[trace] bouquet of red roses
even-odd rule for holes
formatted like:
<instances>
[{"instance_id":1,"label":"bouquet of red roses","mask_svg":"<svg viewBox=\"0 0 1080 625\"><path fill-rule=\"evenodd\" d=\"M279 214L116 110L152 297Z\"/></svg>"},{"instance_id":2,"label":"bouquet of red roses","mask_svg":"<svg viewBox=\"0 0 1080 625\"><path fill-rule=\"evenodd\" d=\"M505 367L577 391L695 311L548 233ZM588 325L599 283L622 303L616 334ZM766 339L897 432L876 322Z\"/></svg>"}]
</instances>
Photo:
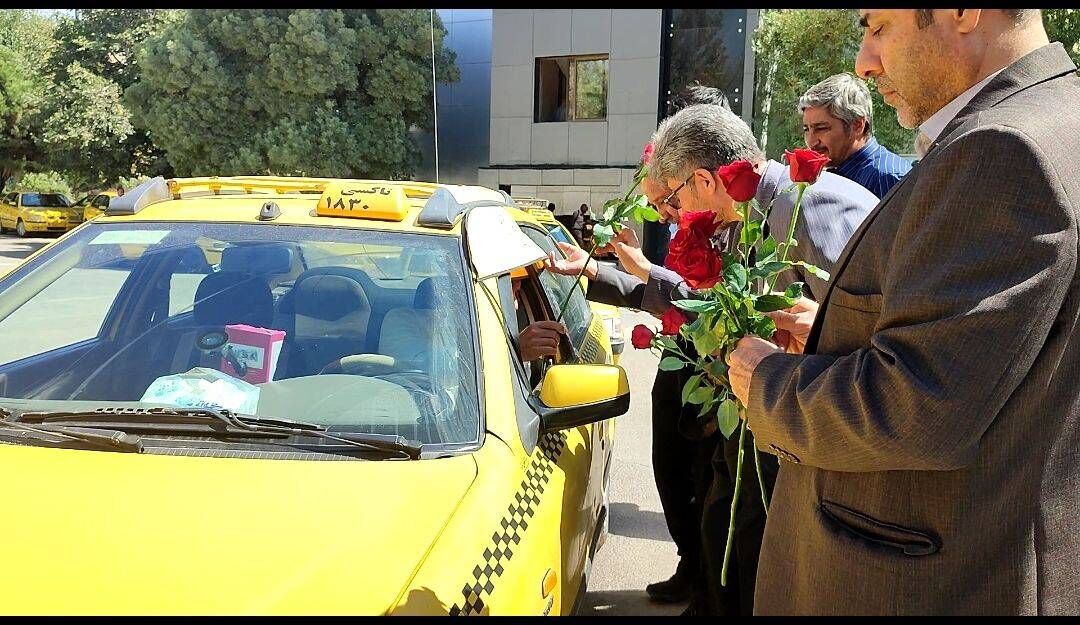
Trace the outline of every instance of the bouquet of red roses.
<instances>
[{"instance_id":1,"label":"bouquet of red roses","mask_svg":"<svg viewBox=\"0 0 1080 625\"><path fill-rule=\"evenodd\" d=\"M766 313L793 307L802 292L802 283L792 283L781 294L771 291L780 273L797 266L827 281L828 273L805 262L788 260L789 249L797 244L793 237L805 188L816 181L828 159L812 150L801 149L785 152L794 186L786 191L797 193L787 237L781 241L762 233L772 204L762 210L754 199L761 178L748 161L738 161L719 168L717 172L742 217L742 229L734 249L720 250L715 235L721 225L712 211L683 213L677 234L671 242L666 266L679 274L694 291L696 299L680 300L664 315L659 336L642 324L633 329L631 343L637 348L653 348L675 354L661 359L659 366L661 370L678 370L690 365L696 371L682 387L682 402L700 406L699 416L704 417L715 411L719 428L727 439L739 428L739 455L728 540L721 580L724 585L734 526L734 513L740 492L746 421L739 416L745 409L731 391L725 358L743 336L754 335L771 340L777 328ZM692 342L698 356L689 357L673 338L676 334ZM763 503L768 508L756 450L754 454ZM683 311L696 315L692 322Z\"/></svg>"}]
</instances>

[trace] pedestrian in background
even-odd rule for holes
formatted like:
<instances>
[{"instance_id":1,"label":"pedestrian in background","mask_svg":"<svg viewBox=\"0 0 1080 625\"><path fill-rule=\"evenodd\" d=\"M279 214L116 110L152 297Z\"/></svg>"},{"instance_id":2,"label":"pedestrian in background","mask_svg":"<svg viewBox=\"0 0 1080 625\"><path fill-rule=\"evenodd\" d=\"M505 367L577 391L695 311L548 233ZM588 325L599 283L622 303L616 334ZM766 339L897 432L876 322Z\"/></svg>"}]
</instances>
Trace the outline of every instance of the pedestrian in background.
<instances>
[{"instance_id":1,"label":"pedestrian in background","mask_svg":"<svg viewBox=\"0 0 1080 625\"><path fill-rule=\"evenodd\" d=\"M873 112L871 96L864 82L850 73L842 73L829 77L812 87L800 98L798 108L802 117L805 146L830 157L829 170L836 174L855 181L881 198L905 175L911 170L911 164L905 159L880 145L873 136L872 127Z\"/></svg>"}]
</instances>

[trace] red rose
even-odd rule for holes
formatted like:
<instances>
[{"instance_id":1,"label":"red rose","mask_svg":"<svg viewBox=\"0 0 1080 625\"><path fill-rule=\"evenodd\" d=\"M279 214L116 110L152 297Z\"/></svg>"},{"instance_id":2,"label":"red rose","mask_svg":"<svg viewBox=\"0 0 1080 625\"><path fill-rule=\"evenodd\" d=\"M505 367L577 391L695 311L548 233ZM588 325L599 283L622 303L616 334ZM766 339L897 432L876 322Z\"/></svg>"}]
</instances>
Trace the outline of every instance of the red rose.
<instances>
[{"instance_id":1,"label":"red rose","mask_svg":"<svg viewBox=\"0 0 1080 625\"><path fill-rule=\"evenodd\" d=\"M796 149L792 151L785 151L785 156L790 168L790 179L794 182L799 182L813 184L817 180L825 166L829 161L828 157L810 149Z\"/></svg>"},{"instance_id":2,"label":"red rose","mask_svg":"<svg viewBox=\"0 0 1080 625\"><path fill-rule=\"evenodd\" d=\"M744 160L740 160L718 168L717 172L729 196L737 202L747 202L755 197L760 181L761 176L755 172L751 163Z\"/></svg>"},{"instance_id":3,"label":"red rose","mask_svg":"<svg viewBox=\"0 0 1080 625\"><path fill-rule=\"evenodd\" d=\"M672 306L664 313L661 319L662 327L660 334L664 335L673 336L679 334L680 327L686 323L688 319L685 315L679 308Z\"/></svg>"},{"instance_id":4,"label":"red rose","mask_svg":"<svg viewBox=\"0 0 1080 625\"><path fill-rule=\"evenodd\" d=\"M699 245L688 248L684 253L673 256L669 255L669 268L678 274L694 289L710 288L720 280L723 269L723 263L721 258L711 246L705 245Z\"/></svg>"},{"instance_id":5,"label":"red rose","mask_svg":"<svg viewBox=\"0 0 1080 625\"><path fill-rule=\"evenodd\" d=\"M631 342L634 348L639 349L648 349L651 345L652 340L654 336L654 332L647 326L639 324L633 328L631 336Z\"/></svg>"},{"instance_id":6,"label":"red rose","mask_svg":"<svg viewBox=\"0 0 1080 625\"><path fill-rule=\"evenodd\" d=\"M687 230L692 238L697 239L709 239L714 235L720 224L716 220L717 214L710 210L703 211L688 211L681 213L678 226L679 231Z\"/></svg>"},{"instance_id":7,"label":"red rose","mask_svg":"<svg viewBox=\"0 0 1080 625\"><path fill-rule=\"evenodd\" d=\"M654 148L651 142L645 145L642 156L642 161L645 165L649 165L651 161L653 154Z\"/></svg>"}]
</instances>

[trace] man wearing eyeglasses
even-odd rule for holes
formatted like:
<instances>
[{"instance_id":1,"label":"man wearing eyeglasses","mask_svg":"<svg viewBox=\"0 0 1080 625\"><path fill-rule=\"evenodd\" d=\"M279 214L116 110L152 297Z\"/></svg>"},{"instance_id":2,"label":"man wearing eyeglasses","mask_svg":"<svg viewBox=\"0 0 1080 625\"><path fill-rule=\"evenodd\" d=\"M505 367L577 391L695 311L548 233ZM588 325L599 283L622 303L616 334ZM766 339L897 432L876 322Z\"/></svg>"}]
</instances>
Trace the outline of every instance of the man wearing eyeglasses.
<instances>
[{"instance_id":1,"label":"man wearing eyeglasses","mask_svg":"<svg viewBox=\"0 0 1080 625\"><path fill-rule=\"evenodd\" d=\"M764 157L749 128L735 113L717 106L699 105L689 107L663 121L653 136L654 151L644 191L664 217L676 222L683 211L713 211L724 225L717 237L722 248L734 245L742 222L716 171L719 167L740 159L750 161L761 176L756 198L761 208L773 203L768 222L771 231L787 234L795 199L787 166ZM728 590L721 587L718 579L723 560L730 509L731 490L740 446L735 438L718 445L712 460L714 477L703 503L701 537L705 596L694 597L692 606L696 614L752 614L757 558L764 529L765 515L759 496L743 497L739 503ZM795 236L800 244L792 249L792 256L829 271L852 234L879 199L870 192L851 180L826 172L805 193ZM627 272L622 272L590 261L585 273L590 280L589 297L598 301L614 301L661 316L674 300L692 298L690 290L677 273L649 262L641 251L632 229L624 228L612 246ZM776 285L781 289L792 281L803 281L805 295L816 300L824 295L827 282L801 272L787 272ZM548 261L554 272L572 274L581 269L588 255L577 247L559 245L568 258ZM760 457L767 491L771 493L778 467L777 457L765 453ZM751 472L749 488L757 489L756 476ZM752 442L747 438L744 452L752 454ZM732 601L731 588L737 589L737 599Z\"/></svg>"}]
</instances>

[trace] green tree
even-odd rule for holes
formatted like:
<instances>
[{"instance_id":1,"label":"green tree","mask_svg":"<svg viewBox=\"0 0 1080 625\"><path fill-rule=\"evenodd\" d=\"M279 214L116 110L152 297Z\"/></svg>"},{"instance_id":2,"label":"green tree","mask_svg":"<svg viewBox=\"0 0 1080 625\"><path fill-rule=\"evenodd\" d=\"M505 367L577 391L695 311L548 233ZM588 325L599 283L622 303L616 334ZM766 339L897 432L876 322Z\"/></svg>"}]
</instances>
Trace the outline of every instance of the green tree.
<instances>
[{"instance_id":1,"label":"green tree","mask_svg":"<svg viewBox=\"0 0 1080 625\"><path fill-rule=\"evenodd\" d=\"M228 10L193 11L146 42L138 57L141 76L124 94L136 124L149 129L179 175L265 174L404 178L410 175L420 152L408 133L412 127L429 128L433 125L429 11L409 9L290 10L264 9L239 12ZM447 82L458 78L452 52L442 47L445 30L436 15L434 31L438 77Z\"/></svg>"},{"instance_id":2,"label":"green tree","mask_svg":"<svg viewBox=\"0 0 1080 625\"><path fill-rule=\"evenodd\" d=\"M1070 54L1074 62L1080 65L1080 9L1043 9L1044 24L1051 41L1060 41Z\"/></svg>"},{"instance_id":3,"label":"green tree","mask_svg":"<svg viewBox=\"0 0 1080 625\"><path fill-rule=\"evenodd\" d=\"M55 33L56 47L48 61L48 72L55 86L45 108L46 121L42 141L51 166L66 171L77 187L109 185L121 176L171 174L163 151L153 143L150 133L132 125L130 113L122 100L123 91L137 80L140 72L136 51L146 40L182 17L182 11L159 9L79 9L58 19Z\"/></svg>"},{"instance_id":4,"label":"green tree","mask_svg":"<svg viewBox=\"0 0 1080 625\"><path fill-rule=\"evenodd\" d=\"M12 178L32 167L41 156L36 142L40 121L40 110L46 90L47 81L44 76L45 64L53 46L51 21L31 11L18 9L0 10L0 125L0 189Z\"/></svg>"},{"instance_id":5,"label":"green tree","mask_svg":"<svg viewBox=\"0 0 1080 625\"><path fill-rule=\"evenodd\" d=\"M72 187L62 174L54 171L46 171L44 172L30 172L23 175L17 182L12 185L11 191L51 193L61 193L72 199Z\"/></svg>"}]
</instances>

